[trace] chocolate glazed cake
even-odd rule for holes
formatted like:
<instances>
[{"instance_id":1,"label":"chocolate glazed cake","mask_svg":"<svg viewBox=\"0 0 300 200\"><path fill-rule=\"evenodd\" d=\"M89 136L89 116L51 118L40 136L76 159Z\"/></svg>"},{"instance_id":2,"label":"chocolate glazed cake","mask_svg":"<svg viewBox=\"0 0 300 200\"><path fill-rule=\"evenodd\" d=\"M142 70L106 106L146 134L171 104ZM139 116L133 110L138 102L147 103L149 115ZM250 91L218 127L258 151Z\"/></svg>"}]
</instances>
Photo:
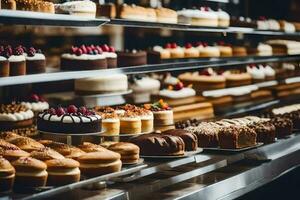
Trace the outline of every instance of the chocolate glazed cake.
<instances>
[{"instance_id":1,"label":"chocolate glazed cake","mask_svg":"<svg viewBox=\"0 0 300 200\"><path fill-rule=\"evenodd\" d=\"M178 136L184 141L185 145L185 150L188 151L193 151L197 150L198 144L197 137L196 135L185 130L178 129L174 129L172 130L168 130L161 133L163 134L177 136Z\"/></svg>"},{"instance_id":2,"label":"chocolate glazed cake","mask_svg":"<svg viewBox=\"0 0 300 200\"><path fill-rule=\"evenodd\" d=\"M101 116L100 116L89 110L84 107L78 109L73 105L71 105L67 108L58 107L56 110L52 108L38 115L37 124L38 130L46 132L78 134L83 133L90 133L101 132Z\"/></svg>"},{"instance_id":3,"label":"chocolate glazed cake","mask_svg":"<svg viewBox=\"0 0 300 200\"><path fill-rule=\"evenodd\" d=\"M131 50L133 51L117 52L118 57L117 59L118 67L126 67L133 66L146 65L147 63L147 54L145 51L141 51Z\"/></svg>"},{"instance_id":4,"label":"chocolate glazed cake","mask_svg":"<svg viewBox=\"0 0 300 200\"><path fill-rule=\"evenodd\" d=\"M159 134L147 134L136 137L133 138L129 141L139 146L141 155L156 156L177 156L182 155L184 154L185 144L183 140L180 137L176 136L167 135Z\"/></svg>"}]
</instances>

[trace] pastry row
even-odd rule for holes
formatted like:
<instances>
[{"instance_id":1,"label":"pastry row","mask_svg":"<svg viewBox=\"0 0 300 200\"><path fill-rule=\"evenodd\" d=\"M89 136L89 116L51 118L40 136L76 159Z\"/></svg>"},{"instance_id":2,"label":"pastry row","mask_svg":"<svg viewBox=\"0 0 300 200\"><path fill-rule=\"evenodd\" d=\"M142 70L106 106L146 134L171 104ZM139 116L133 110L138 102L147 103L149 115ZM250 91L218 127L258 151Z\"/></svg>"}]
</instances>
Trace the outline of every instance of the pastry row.
<instances>
[{"instance_id":1,"label":"pastry row","mask_svg":"<svg viewBox=\"0 0 300 200\"><path fill-rule=\"evenodd\" d=\"M276 137L281 138L286 136L292 134L293 126L293 120L287 117L260 118L252 116L247 117L231 119L224 119L219 121L211 122L201 122L197 120L191 120L183 122L179 122L175 125L179 128L183 128L187 131L196 134L198 138L198 145L201 147L218 147L227 149L227 148L231 149L240 148L256 145L257 142L268 143L274 142Z\"/></svg>"},{"instance_id":2,"label":"pastry row","mask_svg":"<svg viewBox=\"0 0 300 200\"><path fill-rule=\"evenodd\" d=\"M139 147L131 143L120 142L105 144L105 147L93 143L85 142L77 147L61 143L48 140L43 140L37 141L30 138L21 136L11 132L7 132L0 135L0 171L6 175L0 177L1 192L11 190L13 186L18 187L39 187L47 185L52 186L56 186L68 184L80 181L80 176L91 177L98 176L120 171L123 164L136 164L139 160Z\"/></svg>"}]
</instances>

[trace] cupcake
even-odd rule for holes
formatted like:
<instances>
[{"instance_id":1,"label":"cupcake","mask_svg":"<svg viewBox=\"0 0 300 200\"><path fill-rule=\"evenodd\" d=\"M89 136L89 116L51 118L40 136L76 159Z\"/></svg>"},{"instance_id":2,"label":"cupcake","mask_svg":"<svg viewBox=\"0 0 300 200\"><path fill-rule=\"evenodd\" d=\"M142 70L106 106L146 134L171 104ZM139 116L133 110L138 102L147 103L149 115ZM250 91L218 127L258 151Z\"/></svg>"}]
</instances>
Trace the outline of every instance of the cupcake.
<instances>
[{"instance_id":1,"label":"cupcake","mask_svg":"<svg viewBox=\"0 0 300 200\"><path fill-rule=\"evenodd\" d=\"M20 46L19 46L14 49L12 54L8 59L10 66L10 76L26 75L26 59L24 55L24 51L22 47ZM7 47L9 52L10 51L12 50L8 49L12 47Z\"/></svg>"},{"instance_id":2,"label":"cupcake","mask_svg":"<svg viewBox=\"0 0 300 200\"><path fill-rule=\"evenodd\" d=\"M142 132L142 126L141 119L137 114L133 112L128 110L129 111L125 111L125 113L120 115L120 134L138 134Z\"/></svg>"},{"instance_id":3,"label":"cupcake","mask_svg":"<svg viewBox=\"0 0 300 200\"><path fill-rule=\"evenodd\" d=\"M171 43L173 44L168 43L167 45L166 43L166 49L168 49L169 50L171 54L171 58L177 59L178 58L183 58L185 57L185 53L183 49L184 48L182 48L176 45L178 44L174 43Z\"/></svg>"},{"instance_id":4,"label":"cupcake","mask_svg":"<svg viewBox=\"0 0 300 200\"><path fill-rule=\"evenodd\" d=\"M43 162L39 160L29 157L22 157L12 163L16 170L16 173L15 186L24 188L25 187L41 187L46 185L48 174L46 170L47 169L47 165Z\"/></svg>"},{"instance_id":5,"label":"cupcake","mask_svg":"<svg viewBox=\"0 0 300 200\"><path fill-rule=\"evenodd\" d=\"M0 157L0 192L7 192L12 190L13 185L15 177L15 171L14 167L10 164L10 162L1 156Z\"/></svg>"},{"instance_id":6,"label":"cupcake","mask_svg":"<svg viewBox=\"0 0 300 200\"><path fill-rule=\"evenodd\" d=\"M107 61L107 67L110 68L116 68L117 66L117 53L116 55L114 47L110 46L109 46L105 44L106 45L102 45L101 48L103 52L103 54L105 57Z\"/></svg>"},{"instance_id":7,"label":"cupcake","mask_svg":"<svg viewBox=\"0 0 300 200\"><path fill-rule=\"evenodd\" d=\"M6 59L6 55L5 50L3 46L0 46L0 77L5 77L9 76L9 62L7 58Z\"/></svg>"},{"instance_id":8,"label":"cupcake","mask_svg":"<svg viewBox=\"0 0 300 200\"><path fill-rule=\"evenodd\" d=\"M32 47L30 47L27 52L26 59L26 73L29 74L43 73L45 72L46 64L46 60L45 56L40 49L36 51L36 49Z\"/></svg>"}]
</instances>

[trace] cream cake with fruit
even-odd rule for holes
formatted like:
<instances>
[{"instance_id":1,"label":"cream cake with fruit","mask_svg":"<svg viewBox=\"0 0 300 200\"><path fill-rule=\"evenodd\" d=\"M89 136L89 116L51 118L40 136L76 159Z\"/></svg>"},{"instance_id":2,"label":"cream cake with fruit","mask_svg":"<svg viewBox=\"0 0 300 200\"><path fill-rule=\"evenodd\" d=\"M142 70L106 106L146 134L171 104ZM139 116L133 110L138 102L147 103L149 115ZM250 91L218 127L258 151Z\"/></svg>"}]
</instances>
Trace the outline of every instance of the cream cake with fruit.
<instances>
[{"instance_id":1,"label":"cream cake with fruit","mask_svg":"<svg viewBox=\"0 0 300 200\"><path fill-rule=\"evenodd\" d=\"M111 46L109 46L106 44L105 44L101 46L102 52L103 50L103 55L104 55L107 61L107 67L110 68L116 68L117 66L117 55L115 51L115 48ZM98 48L99 50L101 49L99 48Z\"/></svg>"},{"instance_id":2,"label":"cream cake with fruit","mask_svg":"<svg viewBox=\"0 0 300 200\"><path fill-rule=\"evenodd\" d=\"M173 111L171 107L161 99L161 100L152 104L144 104L144 108L148 110L152 111L154 118L154 129L157 130L161 130L161 131L170 129L174 128L174 124Z\"/></svg>"},{"instance_id":3,"label":"cream cake with fruit","mask_svg":"<svg viewBox=\"0 0 300 200\"><path fill-rule=\"evenodd\" d=\"M70 71L83 70L89 70L104 69L108 67L107 63L106 56L104 55L101 47L92 45L91 46L81 45L80 47L72 46L69 53L64 53L61 57L61 69L64 70Z\"/></svg>"},{"instance_id":4,"label":"cream cake with fruit","mask_svg":"<svg viewBox=\"0 0 300 200\"><path fill-rule=\"evenodd\" d=\"M95 113L95 112L84 107L77 108L76 106L71 105L66 108L60 107L55 109L51 108L39 114L37 120L37 126L38 130L45 132L73 134L90 133L101 132L101 116Z\"/></svg>"},{"instance_id":5,"label":"cream cake with fruit","mask_svg":"<svg viewBox=\"0 0 300 200\"><path fill-rule=\"evenodd\" d=\"M50 108L49 107L48 101L47 103L44 98L36 94L33 94L28 97L30 98L25 98L22 102L21 100L21 104L25 106L29 109L31 110L36 114Z\"/></svg>"},{"instance_id":6,"label":"cream cake with fruit","mask_svg":"<svg viewBox=\"0 0 300 200\"><path fill-rule=\"evenodd\" d=\"M159 100L160 99L164 99L165 102L171 106L176 106L189 104L194 103L197 101L196 92L192 87L191 84L189 87L185 87L183 83L179 81L176 85L172 86L173 85L169 85L167 89L163 89L158 92L158 94L154 95L152 95L152 100L155 101Z\"/></svg>"},{"instance_id":7,"label":"cream cake with fruit","mask_svg":"<svg viewBox=\"0 0 300 200\"><path fill-rule=\"evenodd\" d=\"M40 49L36 50L35 48L31 47L28 49L26 49L26 73L28 74L32 74L41 73L45 72L46 68L46 58L45 56Z\"/></svg>"}]
</instances>

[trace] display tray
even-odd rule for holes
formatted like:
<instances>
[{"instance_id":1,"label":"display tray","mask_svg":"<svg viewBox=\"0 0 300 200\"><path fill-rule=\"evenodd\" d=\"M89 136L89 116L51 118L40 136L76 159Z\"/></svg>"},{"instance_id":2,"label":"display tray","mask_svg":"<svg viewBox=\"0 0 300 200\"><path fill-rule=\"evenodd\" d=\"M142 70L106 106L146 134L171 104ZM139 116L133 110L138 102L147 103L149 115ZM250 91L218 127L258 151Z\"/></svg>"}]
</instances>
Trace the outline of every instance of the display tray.
<instances>
[{"instance_id":1,"label":"display tray","mask_svg":"<svg viewBox=\"0 0 300 200\"><path fill-rule=\"evenodd\" d=\"M102 136L100 135L104 132L102 131L103 132L88 133L81 133L75 134L69 133L71 134L67 133L59 133L49 132L38 130L41 134L57 135L64 136Z\"/></svg>"},{"instance_id":2,"label":"display tray","mask_svg":"<svg viewBox=\"0 0 300 200\"><path fill-rule=\"evenodd\" d=\"M144 159L142 158L141 157L137 163L130 164L132 163L126 163L122 162L122 165L126 167L129 167L138 166L144 163Z\"/></svg>"},{"instance_id":3,"label":"display tray","mask_svg":"<svg viewBox=\"0 0 300 200\"><path fill-rule=\"evenodd\" d=\"M193 151L186 151L183 155L171 156L148 156L140 155L140 157L144 158L159 159L171 159L182 158L192 156L202 152L203 150L203 148L197 148L197 150Z\"/></svg>"},{"instance_id":4,"label":"display tray","mask_svg":"<svg viewBox=\"0 0 300 200\"><path fill-rule=\"evenodd\" d=\"M258 143L254 146L242 148L236 149L224 149L217 147L203 148L204 150L224 152L239 152L255 148L259 147L265 144L260 142Z\"/></svg>"},{"instance_id":5,"label":"display tray","mask_svg":"<svg viewBox=\"0 0 300 200\"><path fill-rule=\"evenodd\" d=\"M107 181L113 178L114 178L131 174L135 173L148 166L147 165L142 163L138 165L133 165L122 167L122 169L120 172L116 172L96 177L84 179L76 183L74 183L62 186L55 187L51 186L32 188L29 189L31 190L24 190L29 188L19 188L18 192L19 193L14 192L9 193L6 195L14 198L7 198L10 199L20 199L20 198L24 200L41 199L46 197L49 198L54 195L72 190L73 189L80 188L96 183L103 181Z\"/></svg>"},{"instance_id":6,"label":"display tray","mask_svg":"<svg viewBox=\"0 0 300 200\"><path fill-rule=\"evenodd\" d=\"M113 96L124 95L131 94L132 92L131 88L130 90L117 92L108 93L96 94L88 95L84 95L76 94L76 93L75 91L75 95L76 97L89 98L94 98L109 97Z\"/></svg>"}]
</instances>

